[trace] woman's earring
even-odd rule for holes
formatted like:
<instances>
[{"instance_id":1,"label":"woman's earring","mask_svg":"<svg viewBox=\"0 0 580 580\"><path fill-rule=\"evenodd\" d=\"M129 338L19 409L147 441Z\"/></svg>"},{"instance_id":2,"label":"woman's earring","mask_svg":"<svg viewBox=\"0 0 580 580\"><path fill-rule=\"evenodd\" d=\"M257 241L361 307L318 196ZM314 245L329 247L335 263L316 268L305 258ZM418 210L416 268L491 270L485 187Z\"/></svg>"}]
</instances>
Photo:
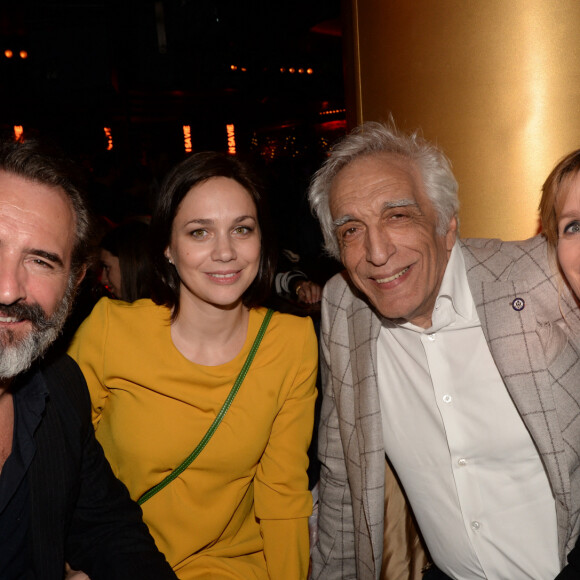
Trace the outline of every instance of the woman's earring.
<instances>
[{"instance_id":1,"label":"woman's earring","mask_svg":"<svg viewBox=\"0 0 580 580\"><path fill-rule=\"evenodd\" d=\"M172 259L168 257L167 259L169 263L169 264L173 265L173 263Z\"/></svg>"}]
</instances>

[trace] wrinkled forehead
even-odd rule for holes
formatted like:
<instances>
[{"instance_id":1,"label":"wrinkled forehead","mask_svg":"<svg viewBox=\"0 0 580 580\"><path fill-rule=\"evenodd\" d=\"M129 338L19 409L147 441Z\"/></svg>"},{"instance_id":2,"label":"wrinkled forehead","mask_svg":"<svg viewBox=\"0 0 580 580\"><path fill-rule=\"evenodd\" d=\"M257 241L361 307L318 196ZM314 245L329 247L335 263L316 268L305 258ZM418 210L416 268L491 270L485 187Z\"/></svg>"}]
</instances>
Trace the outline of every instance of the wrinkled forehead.
<instances>
[{"instance_id":1,"label":"wrinkled forehead","mask_svg":"<svg viewBox=\"0 0 580 580\"><path fill-rule=\"evenodd\" d=\"M9 226L14 233L26 234L37 243L44 242L58 246L66 261L70 261L74 244L77 236L76 227L77 216L72 202L67 194L61 187L36 181L8 172L0 170L0 218L5 226Z\"/></svg>"},{"instance_id":2,"label":"wrinkled forehead","mask_svg":"<svg viewBox=\"0 0 580 580\"><path fill-rule=\"evenodd\" d=\"M363 203L372 197L376 200L382 199L386 202L398 203L408 205L409 200L422 207L428 207L432 205L426 194L422 176L419 167L415 162L400 155L394 154L379 153L356 158L342 168L335 176L331 184L329 195L329 204L333 217L337 218L336 212L340 212L340 208L346 204L355 206L359 200Z\"/></svg>"},{"instance_id":3,"label":"wrinkled forehead","mask_svg":"<svg viewBox=\"0 0 580 580\"><path fill-rule=\"evenodd\" d=\"M8 198L11 194L19 196L21 199L32 198L36 194L43 193L45 197L57 197L69 208L73 216L77 216L76 215L73 203L69 195L62 186L50 183L46 183L39 179L20 174L4 168L0 167L0 195Z\"/></svg>"}]
</instances>

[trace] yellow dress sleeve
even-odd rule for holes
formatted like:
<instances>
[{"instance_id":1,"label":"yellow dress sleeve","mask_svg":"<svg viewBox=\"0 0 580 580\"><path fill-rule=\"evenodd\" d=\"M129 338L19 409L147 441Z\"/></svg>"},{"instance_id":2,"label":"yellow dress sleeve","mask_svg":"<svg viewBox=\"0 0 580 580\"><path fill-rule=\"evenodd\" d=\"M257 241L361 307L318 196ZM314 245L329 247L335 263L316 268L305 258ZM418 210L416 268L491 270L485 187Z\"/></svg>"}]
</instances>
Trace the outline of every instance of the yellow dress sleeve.
<instances>
[{"instance_id":1,"label":"yellow dress sleeve","mask_svg":"<svg viewBox=\"0 0 580 580\"><path fill-rule=\"evenodd\" d=\"M293 580L297 579L304 580L308 577L309 561L308 517L285 520L261 520L261 527L264 543L264 551L268 573L270 580Z\"/></svg>"},{"instance_id":2,"label":"yellow dress sleeve","mask_svg":"<svg viewBox=\"0 0 580 580\"><path fill-rule=\"evenodd\" d=\"M95 306L91 313L80 326L75 335L67 352L78 364L85 377L90 394L92 406L92 417L93 425L96 429L108 397L108 390L103 382L104 353L108 321L108 298L102 298Z\"/></svg>"},{"instance_id":3,"label":"yellow dress sleeve","mask_svg":"<svg viewBox=\"0 0 580 580\"><path fill-rule=\"evenodd\" d=\"M302 319L300 326L302 332L291 338L299 346L293 353L297 358L294 382L274 422L269 440L257 470L255 482L255 511L260 523L269 578L273 580L299 580L307 578L309 559L308 517L312 511L312 498L308 488L307 468L308 464L307 452L312 435L315 403L318 350L314 328L310 319Z\"/></svg>"}]
</instances>

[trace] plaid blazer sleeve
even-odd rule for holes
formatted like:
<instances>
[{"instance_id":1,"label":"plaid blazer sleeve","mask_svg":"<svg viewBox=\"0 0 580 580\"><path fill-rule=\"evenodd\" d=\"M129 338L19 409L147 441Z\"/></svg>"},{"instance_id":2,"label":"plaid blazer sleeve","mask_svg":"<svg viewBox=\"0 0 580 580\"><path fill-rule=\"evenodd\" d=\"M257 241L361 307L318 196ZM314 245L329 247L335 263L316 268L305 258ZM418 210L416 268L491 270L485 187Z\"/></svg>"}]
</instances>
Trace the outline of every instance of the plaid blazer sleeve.
<instances>
[{"instance_id":1,"label":"plaid blazer sleeve","mask_svg":"<svg viewBox=\"0 0 580 580\"><path fill-rule=\"evenodd\" d=\"M338 345L331 345L335 338L337 329L335 325L340 323L339 318L345 324L345 313L336 305L331 285L326 287L323 298L320 349L320 368L323 394L319 432L319 458L321 463L320 484L320 500L318 522L318 541L312 552L313 573L311 577L315 580L343 580L356 578L356 569L353 512L345 459L340 429L340 423L333 385L333 375L348 373L349 362L348 347L342 358L342 369L330 368L331 351Z\"/></svg>"}]
</instances>

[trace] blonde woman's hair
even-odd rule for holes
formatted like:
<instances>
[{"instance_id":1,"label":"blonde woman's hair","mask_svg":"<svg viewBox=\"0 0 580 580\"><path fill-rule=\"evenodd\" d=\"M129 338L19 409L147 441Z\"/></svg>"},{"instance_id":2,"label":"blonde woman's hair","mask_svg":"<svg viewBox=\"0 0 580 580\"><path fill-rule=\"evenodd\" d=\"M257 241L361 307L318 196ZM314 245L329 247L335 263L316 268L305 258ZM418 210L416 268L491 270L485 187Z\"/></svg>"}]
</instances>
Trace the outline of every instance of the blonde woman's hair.
<instances>
[{"instance_id":1,"label":"blonde woman's hair","mask_svg":"<svg viewBox=\"0 0 580 580\"><path fill-rule=\"evenodd\" d=\"M542 187L542 195L539 206L539 210L541 222L542 232L548 243L548 249L553 265L557 265L556 253L558 244L558 221L557 216L566 198L569 188L570 181L580 170L580 148L567 155L559 161L547 178Z\"/></svg>"},{"instance_id":2,"label":"blonde woman's hair","mask_svg":"<svg viewBox=\"0 0 580 580\"><path fill-rule=\"evenodd\" d=\"M548 247L548 257L552 268L558 275L558 294L562 316L566 319L561 303L563 287L568 285L564 274L558 262L557 253L559 236L558 227L558 216L569 192L571 180L580 170L580 149L576 149L560 160L548 176L542 187L542 195L539 206L542 234L546 238ZM580 296L575 296L576 300L580 302Z\"/></svg>"}]
</instances>

